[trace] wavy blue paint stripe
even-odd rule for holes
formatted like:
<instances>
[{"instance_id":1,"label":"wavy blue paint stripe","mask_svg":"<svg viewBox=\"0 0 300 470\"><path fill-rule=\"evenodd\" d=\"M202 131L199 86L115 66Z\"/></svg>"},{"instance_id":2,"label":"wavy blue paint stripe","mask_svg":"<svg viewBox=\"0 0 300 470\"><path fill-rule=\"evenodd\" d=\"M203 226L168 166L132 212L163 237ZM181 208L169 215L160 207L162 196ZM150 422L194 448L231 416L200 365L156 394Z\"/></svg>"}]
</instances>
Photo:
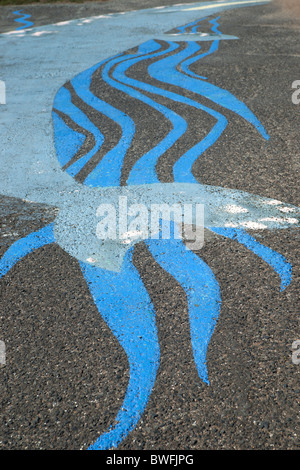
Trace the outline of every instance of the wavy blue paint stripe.
<instances>
[{"instance_id":1,"label":"wavy blue paint stripe","mask_svg":"<svg viewBox=\"0 0 300 470\"><path fill-rule=\"evenodd\" d=\"M94 147L87 153L67 168L67 173L74 177L86 164L89 160L101 147L104 141L104 136L99 130L87 117L79 108L72 103L71 93L66 88L62 87L57 93L54 100L53 107L67 115L71 119L86 130L93 134L95 141ZM75 132L71 133L65 134L65 144L61 143L67 148L71 148L74 144L73 141L77 139ZM54 128L55 136L55 147L59 146L58 134L60 129L56 127ZM73 157L72 153L68 153L62 161L68 161Z\"/></svg>"},{"instance_id":2,"label":"wavy blue paint stripe","mask_svg":"<svg viewBox=\"0 0 300 470\"><path fill-rule=\"evenodd\" d=\"M204 18L198 19L183 26L177 27L176 30L182 33L186 33L186 30L191 27L195 27L197 29L199 27L199 23L200 23L208 18L206 17Z\"/></svg>"},{"instance_id":3,"label":"wavy blue paint stripe","mask_svg":"<svg viewBox=\"0 0 300 470\"><path fill-rule=\"evenodd\" d=\"M12 244L2 257L0 261L0 278L4 276L16 263L22 259L27 255L32 252L45 245L55 242L53 231L54 224L52 223L36 232L34 232Z\"/></svg>"},{"instance_id":4,"label":"wavy blue paint stripe","mask_svg":"<svg viewBox=\"0 0 300 470\"><path fill-rule=\"evenodd\" d=\"M205 139L192 149L188 155L182 160L178 161L174 167L176 175L176 181L185 182L198 182L191 174L191 168L194 162L198 157L200 153L204 151L216 141L227 125L227 121L225 117L219 113L195 101L183 96L131 78L126 77L126 72L128 68L139 60L144 60L142 56L132 61L127 61L119 65L115 70L115 77L121 81L125 81L131 85L142 90L166 97L174 101L179 102L206 112L212 116L217 120L217 124L213 128ZM156 153L155 147L149 153L144 156L134 165L127 182L129 184L138 184L158 182L155 169L156 164L160 155ZM182 127L177 130L177 139L182 135L183 129ZM193 43L193 51L197 51L200 47L195 43ZM182 122L177 123L173 121L174 125L184 126Z\"/></svg>"},{"instance_id":5,"label":"wavy blue paint stripe","mask_svg":"<svg viewBox=\"0 0 300 470\"><path fill-rule=\"evenodd\" d=\"M186 49L163 59L158 63L151 64L148 69L149 74L154 78L164 83L175 85L193 92L202 96L227 109L234 112L243 118L255 127L260 134L268 141L269 137L261 123L246 105L229 92L205 81L187 76L177 70L176 67L194 52L195 47L191 41L188 45Z\"/></svg>"},{"instance_id":6,"label":"wavy blue paint stripe","mask_svg":"<svg viewBox=\"0 0 300 470\"><path fill-rule=\"evenodd\" d=\"M27 21L27 18L29 18L32 16L28 14L23 14L22 18L14 19L14 21L22 24L23 25L15 29L18 30L22 30L29 27L33 26L34 24L33 22ZM22 8L22 10L14 11L13 13L17 15L22 15L22 13L20 13L24 11Z\"/></svg>"},{"instance_id":7,"label":"wavy blue paint stripe","mask_svg":"<svg viewBox=\"0 0 300 470\"><path fill-rule=\"evenodd\" d=\"M85 140L85 136L69 128L64 121L58 114L53 110L52 115L55 137L55 141L56 155L59 162L62 167L67 164L70 159L76 154L83 144Z\"/></svg>"},{"instance_id":8,"label":"wavy blue paint stripe","mask_svg":"<svg viewBox=\"0 0 300 470\"><path fill-rule=\"evenodd\" d=\"M213 127L206 137L197 144L190 149L174 164L173 168L174 182L194 183L198 183L198 180L194 177L192 173L192 169L193 165L200 155L214 144L221 135L227 126L227 119L222 115L211 110L211 114L218 119L217 123Z\"/></svg>"},{"instance_id":9,"label":"wavy blue paint stripe","mask_svg":"<svg viewBox=\"0 0 300 470\"><path fill-rule=\"evenodd\" d=\"M212 20L210 20L210 23L214 26L210 29L214 32L220 34L222 34L222 32L218 30L219 25L218 21L220 18L220 16L218 16L218 17Z\"/></svg>"},{"instance_id":10,"label":"wavy blue paint stripe","mask_svg":"<svg viewBox=\"0 0 300 470\"><path fill-rule=\"evenodd\" d=\"M260 257L272 267L279 275L281 279L281 290L285 289L290 284L292 277L292 267L283 256L267 247L263 246L252 237L244 231L239 229L221 228L209 228L213 231L220 234L237 241L247 247L251 251ZM191 76L198 78L202 78L189 70L189 66L194 62L216 51L219 45L219 41L214 41L211 46L208 52L185 60L180 64L183 71ZM181 168L179 167L180 161L177 164L177 170L175 167L175 175L177 171L185 172L184 168L186 155L181 159ZM218 18L217 18L209 22L213 24L212 31L222 34L218 29Z\"/></svg>"},{"instance_id":11,"label":"wavy blue paint stripe","mask_svg":"<svg viewBox=\"0 0 300 470\"><path fill-rule=\"evenodd\" d=\"M213 41L212 45L211 45L209 50L205 53L199 54L194 57L187 59L181 63L180 64L180 69L184 72L193 77L202 79L207 81L207 77L201 76L191 71L190 72L189 65L190 65L195 62L198 61L206 56L211 54L217 50L218 48L219 41ZM199 51L201 49L200 45L199 47ZM217 46L216 48L216 44L217 42Z\"/></svg>"},{"instance_id":12,"label":"wavy blue paint stripe","mask_svg":"<svg viewBox=\"0 0 300 470\"><path fill-rule=\"evenodd\" d=\"M207 78L194 73L189 68L190 65L195 62L207 56L212 54L218 50L219 44L219 40L214 40L216 41L213 41L208 51L195 57L190 58L183 61L180 65L181 70L187 74L188 75L195 78L205 79L206 80ZM213 25L211 28L212 31L216 33L222 34L218 29L219 24L218 21L219 17L217 18L209 21L209 23Z\"/></svg>"},{"instance_id":13,"label":"wavy blue paint stripe","mask_svg":"<svg viewBox=\"0 0 300 470\"><path fill-rule=\"evenodd\" d=\"M165 270L178 281L186 293L188 304L192 349L199 376L204 382L209 384L206 362L206 358L207 348L215 327L220 312L221 304L221 297L219 285L212 271L207 264L191 251L187 250L185 246L181 240L151 240L146 242L149 250L155 259L161 266Z\"/></svg>"},{"instance_id":14,"label":"wavy blue paint stripe","mask_svg":"<svg viewBox=\"0 0 300 470\"><path fill-rule=\"evenodd\" d=\"M53 105L54 108L62 112L68 116L81 127L90 132L94 136L95 142L94 148L67 168L67 173L74 177L85 165L89 160L101 147L104 141L104 136L99 130L87 117L83 112L72 103L70 91L63 87L58 92L55 97ZM54 127L55 135L55 145L58 150L60 149L59 145L65 146L66 149L72 149L76 144L73 142L78 140L75 131L66 133L64 137L65 143L59 141L59 134L61 131L60 127ZM74 151L66 153L65 157L61 161L67 162L72 158ZM61 152L63 152L62 148Z\"/></svg>"},{"instance_id":15,"label":"wavy blue paint stripe","mask_svg":"<svg viewBox=\"0 0 300 470\"><path fill-rule=\"evenodd\" d=\"M292 279L292 265L280 254L265 246L260 243L253 237L243 230L242 229L232 228L206 227L210 230L218 234L236 241L243 245L247 248L252 252L258 256L271 266L276 273L280 276L281 282L281 290L284 290L290 283Z\"/></svg>"},{"instance_id":16,"label":"wavy blue paint stripe","mask_svg":"<svg viewBox=\"0 0 300 470\"><path fill-rule=\"evenodd\" d=\"M177 141L180 136L184 134L187 128L187 124L185 120L175 112L151 99L130 86L135 86L143 90L156 93L156 88L152 86L130 78L126 76L126 70L133 65L140 61L159 56L172 51L178 47L178 45L171 46L167 51L162 51L149 54L149 53L157 43L154 41L146 42L139 51L143 53L146 51L148 55L131 58L118 64L113 73L113 77L121 83L115 82L114 86L118 88L155 109L165 116L172 124L173 128L163 140L140 158L133 168L128 179L127 184L144 184L159 183L155 169L155 166L160 156Z\"/></svg>"},{"instance_id":17,"label":"wavy blue paint stripe","mask_svg":"<svg viewBox=\"0 0 300 470\"><path fill-rule=\"evenodd\" d=\"M119 186L120 182L123 161L135 133L135 125L133 121L128 115L97 97L90 91L90 87L93 73L102 65L106 63L102 74L103 78L107 83L112 84L107 72L114 63L115 58L112 58L109 62L104 61L96 65L76 76L71 82L78 96L87 104L117 123L121 128L122 132L122 136L117 145L103 157L101 161L94 171L85 179L84 184L88 186Z\"/></svg>"},{"instance_id":18,"label":"wavy blue paint stripe","mask_svg":"<svg viewBox=\"0 0 300 470\"><path fill-rule=\"evenodd\" d=\"M190 58L183 61L180 65L181 70L188 75L195 78L205 80L208 78L199 75L193 72L189 69L189 66L195 62L207 56L212 54L218 50L219 44L219 40L214 40L216 41L213 41L208 51L206 52Z\"/></svg>"},{"instance_id":19,"label":"wavy blue paint stripe","mask_svg":"<svg viewBox=\"0 0 300 470\"><path fill-rule=\"evenodd\" d=\"M106 154L97 166L88 176L85 181L85 184L92 186L106 186L119 185L120 183L121 173L125 154L120 155L119 159L115 159L116 147ZM112 67L121 61L127 60L133 58L138 57L142 54L147 54L161 48L158 44L153 42L152 41L139 49L138 53L134 54L129 54L120 56L116 56L111 59L103 70L102 75L103 80L107 82L110 86L128 94L132 96L137 97L131 89L123 86L114 79L110 77L109 73ZM110 180L111 184L106 183ZM132 133L131 139L132 141L133 135Z\"/></svg>"},{"instance_id":20,"label":"wavy blue paint stripe","mask_svg":"<svg viewBox=\"0 0 300 470\"><path fill-rule=\"evenodd\" d=\"M162 51L151 54L151 52L161 48L155 41L148 41L139 48L137 56L125 56L123 60L116 60L115 64L119 63L113 73L113 78L117 80L111 85L152 107L164 115L173 124L173 130L157 145L139 159L134 168L127 183L132 184L159 183L155 170L155 166L159 157L170 147L174 144L179 137L186 131L187 126L186 121L179 116L173 111L158 103L136 90L129 87L134 81L126 76L125 71L131 66L139 61L162 55L167 51ZM146 85L141 85L140 88L145 89ZM173 51L173 47L168 51Z\"/></svg>"},{"instance_id":21,"label":"wavy blue paint stripe","mask_svg":"<svg viewBox=\"0 0 300 470\"><path fill-rule=\"evenodd\" d=\"M227 119L222 115L220 114L214 117L217 117L218 121L208 136L187 152L175 163L173 168L174 180L178 182L192 182L196 183L197 181L192 173L192 166L202 153L210 147L221 135L227 125ZM196 78L207 79L195 74L189 70L189 66L193 63L213 53L218 49L219 41L214 41L207 52L185 60L180 65L181 69L187 74ZM211 31L218 32L218 18L210 21L213 26Z\"/></svg>"},{"instance_id":22,"label":"wavy blue paint stripe","mask_svg":"<svg viewBox=\"0 0 300 470\"><path fill-rule=\"evenodd\" d=\"M149 296L136 269L132 263L132 249L126 253L121 273L116 273L85 264L81 262L80 265L96 305L104 320L111 329L125 351L129 360L130 376L127 391L121 408L116 417L115 422L108 431L101 435L89 449L94 450L98 449L107 450L118 445L137 424L148 402L155 380L160 360L160 354L154 310Z\"/></svg>"},{"instance_id":23,"label":"wavy blue paint stripe","mask_svg":"<svg viewBox=\"0 0 300 470\"><path fill-rule=\"evenodd\" d=\"M201 25L201 22L207 19L207 17L204 18L200 19L202 20L198 20L197 24L195 21L195 25L192 27L191 32L192 33L196 33Z\"/></svg>"}]
</instances>

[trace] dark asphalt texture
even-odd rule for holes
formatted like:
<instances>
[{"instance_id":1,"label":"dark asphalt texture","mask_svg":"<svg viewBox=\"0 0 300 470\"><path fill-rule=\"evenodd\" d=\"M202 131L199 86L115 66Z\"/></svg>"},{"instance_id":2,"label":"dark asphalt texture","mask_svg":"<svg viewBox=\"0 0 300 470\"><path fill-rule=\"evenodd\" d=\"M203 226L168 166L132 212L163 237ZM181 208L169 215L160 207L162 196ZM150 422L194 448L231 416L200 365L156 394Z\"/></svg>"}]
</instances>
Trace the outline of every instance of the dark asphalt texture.
<instances>
[{"instance_id":1,"label":"dark asphalt texture","mask_svg":"<svg viewBox=\"0 0 300 470\"><path fill-rule=\"evenodd\" d=\"M284 255L293 265L292 284L281 294L279 278L269 266L239 244L219 236L206 234L204 247L198 254L211 267L220 285L222 296L221 314L208 348L207 360L210 385L204 384L198 377L192 354L186 298L181 286L156 263L142 242L136 246L133 260L151 297L156 311L161 353L161 362L155 385L145 412L136 428L119 446L119 450L280 449L300 449L299 409L300 395L300 366L292 363L292 342L300 338L299 309L299 229L251 232L260 242ZM124 398L129 376L126 355L99 314L76 261L55 244L40 249L12 269L1 282L0 340L6 343L7 363L0 367L0 449L85 449L112 424ZM203 183L237 189L299 205L299 160L300 106L292 104L292 82L300 79L299 70L300 45L299 41L300 21L279 11L273 4L233 10L221 13L220 28L223 33L239 36L239 41L222 41L218 52L193 65L195 71L243 100L258 117L271 136L267 144L241 119L225 112L231 119L228 127L218 142L194 165L194 173ZM56 209L1 196L0 201L1 235L1 256L11 243L54 220ZM83 16L141 8L137 1L112 1L102 3L25 5L24 10L31 14L36 26ZM1 7L0 32L15 29L11 14L15 7ZM170 182L169 161L163 160L159 169L161 178ZM154 114L149 121L149 136L159 139ZM163 5L173 2L157 0L144 2L143 7ZM197 124L191 114L191 139ZM144 113L136 105L135 114ZM129 157L127 171L133 163Z\"/></svg>"}]
</instances>

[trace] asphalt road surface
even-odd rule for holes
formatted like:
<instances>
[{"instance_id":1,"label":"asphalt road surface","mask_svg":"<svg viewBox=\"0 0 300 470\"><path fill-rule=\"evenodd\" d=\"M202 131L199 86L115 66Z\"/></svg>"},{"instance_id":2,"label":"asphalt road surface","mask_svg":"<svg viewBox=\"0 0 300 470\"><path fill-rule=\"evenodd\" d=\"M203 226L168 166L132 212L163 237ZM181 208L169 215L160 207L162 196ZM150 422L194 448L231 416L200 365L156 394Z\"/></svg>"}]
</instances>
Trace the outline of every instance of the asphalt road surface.
<instances>
[{"instance_id":1,"label":"asphalt road surface","mask_svg":"<svg viewBox=\"0 0 300 470\"><path fill-rule=\"evenodd\" d=\"M280 449L300 449L299 421L300 365L291 345L300 338L299 311L299 228L296 209L299 205L299 155L300 109L292 83L299 80L300 18L274 3L223 6L226 2L194 3L181 0L174 14L175 2L158 0L145 2L113 0L101 3L24 5L22 14L13 14L22 7L1 7L0 33L2 66L0 78L6 83L5 103L0 104L1 132L1 257L10 248L11 269L1 278L0 346L5 349L0 368L0 396L1 410L0 449L87 449L105 435L99 446L121 450ZM119 186L130 187L130 178L140 157L155 149L155 178L146 159L133 184L152 184L156 177L165 194L172 183L223 188L218 199L220 206L229 189L240 195L246 192L264 199L264 212L241 226L223 222L228 234L205 229L204 246L193 255L180 255L177 243L159 252L159 245L138 241L131 250L130 270L120 279L109 268L98 283L90 273L100 274L101 266L82 267L81 249L90 249L87 234L68 242L69 227L55 232L60 241L51 239L28 252L18 263L11 262L20 248L13 243L52 224L61 210L56 194L72 192L73 184L82 187L97 165L120 141L125 155L121 171ZM124 338L135 312L146 305L157 342L145 341L140 358L128 356L137 337ZM115 61L108 71L106 61L93 70L89 87L95 101L88 102L89 94L84 88L85 74L77 81L72 78L99 62L125 51L126 61L137 58L143 44L144 60L135 60L126 71ZM66 164L66 154L76 163L93 151L99 130L105 143L75 175ZM204 304L218 315L207 323L203 338L197 329L198 307ZM173 172L180 157L191 149L198 149L188 173ZM210 135L216 121L226 123L219 135L200 151L196 145ZM187 123L185 131L161 147L176 126L175 117ZM77 205L72 226L82 224L83 205ZM197 347L207 341L206 361L197 360ZM32 25L16 31L22 25L14 20L28 13ZM142 361L159 347L159 353L143 368ZM238 205L231 212L233 218L247 209ZM180 58L169 74L167 70L177 53ZM219 289L221 301L213 288L207 293L212 281ZM285 224L268 212L275 208ZM132 121L136 127L134 137L129 140ZM114 439L107 433L110 427L117 430ZM114 175L111 169L104 176L110 182ZM141 9L168 6L143 13ZM178 47L168 55L170 42ZM193 89L189 88L190 80L199 84ZM178 72L185 78L176 83ZM121 428L114 421L118 414ZM84 200L90 201L88 189ZM63 86L64 94L56 98ZM205 308L199 316L205 318Z\"/></svg>"}]
</instances>

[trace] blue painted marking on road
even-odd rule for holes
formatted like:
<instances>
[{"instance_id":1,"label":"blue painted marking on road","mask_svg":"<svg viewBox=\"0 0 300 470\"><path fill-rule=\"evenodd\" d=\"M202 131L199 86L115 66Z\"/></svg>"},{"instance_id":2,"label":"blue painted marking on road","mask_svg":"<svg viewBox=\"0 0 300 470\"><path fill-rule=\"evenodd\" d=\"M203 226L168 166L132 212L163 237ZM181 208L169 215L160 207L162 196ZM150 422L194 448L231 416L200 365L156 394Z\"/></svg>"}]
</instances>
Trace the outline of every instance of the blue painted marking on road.
<instances>
[{"instance_id":1,"label":"blue painted marking on road","mask_svg":"<svg viewBox=\"0 0 300 470\"><path fill-rule=\"evenodd\" d=\"M278 253L260 244L244 230L226 228L226 222L230 216L225 206L232 204L243 212L234 222L242 224L251 220L265 220L263 227L280 228L284 215L269 216L274 208L261 198L238 191L209 187L199 184L192 174L192 166L198 157L218 139L227 125L227 121L222 114L184 96L184 90L188 90L236 113L256 128L263 138L268 139L268 135L260 122L247 106L230 93L215 86L192 72L189 67L193 62L217 51L220 38L226 39L218 29L218 19L210 20L213 33L218 36L206 53L195 55L202 49L194 41L186 40L186 49L176 53L177 43L168 41L169 55L158 60L149 67L150 75L165 86L170 84L183 89L182 95L127 77L126 70L140 60L161 55L157 41L149 39L140 46L137 54L116 55L99 63L76 76L71 82L78 96L90 107L114 121L122 129L122 137L114 149L107 153L83 183L91 188L75 185L65 198L56 197L62 213L55 223L14 243L0 260L0 272L3 276L26 255L46 244L55 242L69 250L68 228L66 222L74 229L76 242L88 243L92 238L88 232L89 226L84 216L94 209L94 201L102 196L108 201L115 201L120 192L120 177L125 157L135 135L135 124L131 118L93 94L90 89L93 74L102 65L102 79L109 85L151 106L168 118L174 127L171 141L166 139L140 159L133 168L128 181L130 185L128 196L141 196L143 188L147 194L144 199L149 205L152 200L163 202L167 200L173 202L183 193L182 202L197 198L207 204L207 210L213 223L220 222L220 226L207 226L210 230L239 242L269 264L281 277L281 290L290 284L292 276L291 265ZM117 338L127 355L130 368L130 380L123 404L112 427L99 437L91 449L107 449L117 446L137 424L148 402L155 380L160 358L154 310L147 292L137 271L132 262L132 248L103 244L102 248L107 259L112 254L120 256L121 272L113 272L114 266L108 263L109 269L87 263L77 255L83 275L86 280L98 310ZM207 383L206 351L220 311L221 301L219 285L212 271L200 258L190 251L180 241L146 241L149 250L158 263L177 280L186 292L189 310L192 347L199 377ZM155 94L206 112L218 122L204 139L178 159L174 167L175 184L160 184L156 175L155 166L160 155L183 134L186 124L171 110L155 102ZM104 137L101 132L72 102L71 95L65 88L60 88L54 102L54 107L65 114L81 127L92 134L95 140L94 148L67 168L68 175L75 176L102 146ZM67 166L83 143L83 136L64 125L54 110L53 117L57 155L62 166ZM197 33L199 20L176 29L187 36ZM222 10L221 4L202 4L188 6L192 10L210 8L214 11ZM178 6L163 9L174 13L179 10L186 15L185 19L190 21L192 16L187 7ZM223 8L248 5L252 3L228 1ZM146 13L141 12L143 20L148 25L149 17ZM154 94L152 99L137 90ZM127 250L126 254L122 264L122 254ZM97 193L96 186L103 187ZM192 184L180 186L181 182ZM292 212L298 208L288 207ZM36 193L44 195L44 190ZM78 190L78 198L74 195Z\"/></svg>"},{"instance_id":2,"label":"blue painted marking on road","mask_svg":"<svg viewBox=\"0 0 300 470\"><path fill-rule=\"evenodd\" d=\"M177 27L176 30L182 33L185 33L187 29L193 27L192 31L194 32L197 31L198 27L199 27L199 23L207 19L207 17L203 17L205 18L198 19L183 26Z\"/></svg>"},{"instance_id":3,"label":"blue painted marking on road","mask_svg":"<svg viewBox=\"0 0 300 470\"><path fill-rule=\"evenodd\" d=\"M127 115L94 95L90 90L91 82L93 73L102 65L107 61L105 61L85 71L73 78L71 82L77 94L85 103L114 121L121 127L122 132L122 136L119 142L101 161L96 171L95 171L83 181L88 186L119 186L123 161L127 151L131 144L135 131L135 125L132 119ZM113 59L104 66L103 75L103 79L109 84L112 82L107 73L115 59Z\"/></svg>"},{"instance_id":4,"label":"blue painted marking on road","mask_svg":"<svg viewBox=\"0 0 300 470\"><path fill-rule=\"evenodd\" d=\"M190 324L191 340L195 362L199 376L205 383L209 384L206 361L207 348L215 327L220 312L221 304L221 297L219 285L212 271L207 264L191 251L187 250L186 247L181 240L162 240L156 241L152 240L146 242L150 252L161 267L177 280L186 293L188 306Z\"/></svg>"},{"instance_id":5,"label":"blue painted marking on road","mask_svg":"<svg viewBox=\"0 0 300 470\"><path fill-rule=\"evenodd\" d=\"M89 450L99 449L104 450L116 447L137 424L146 406L154 384L160 360L160 353L155 318L155 313L149 296L136 269L132 263L132 249L127 254L120 273L114 273L84 263L80 263L83 274L89 287L95 303L100 313L120 343L127 355L129 363L130 373L129 383L122 407L116 417L115 422L107 432L101 435Z\"/></svg>"},{"instance_id":6,"label":"blue painted marking on road","mask_svg":"<svg viewBox=\"0 0 300 470\"><path fill-rule=\"evenodd\" d=\"M206 79L208 78L206 78L196 74L190 70L189 66L195 62L199 60L212 54L218 50L219 44L219 40L214 40L216 41L213 41L208 51L198 55L197 56L185 59L180 65L181 70L185 72L188 75L195 78ZM217 18L209 21L209 23L213 25L211 29L211 30L220 34L222 33L218 30L218 21L220 17Z\"/></svg>"},{"instance_id":7,"label":"blue painted marking on road","mask_svg":"<svg viewBox=\"0 0 300 470\"><path fill-rule=\"evenodd\" d=\"M17 15L21 15L21 18L14 19L14 21L22 24L23 25L15 29L18 30L22 30L26 28L31 28L29 27L34 26L34 23L30 21L26 20L32 16L29 14L23 14L21 13L25 10L21 9L23 10L19 10L12 12Z\"/></svg>"},{"instance_id":8,"label":"blue painted marking on road","mask_svg":"<svg viewBox=\"0 0 300 470\"><path fill-rule=\"evenodd\" d=\"M90 159L101 147L104 141L103 135L100 131L87 117L87 116L72 103L70 91L63 87L58 92L55 97L53 105L54 108L64 113L74 121L78 125L88 131L93 135L95 142L94 146L90 151L68 167L66 171L73 177L79 172ZM78 142L78 134L68 128L68 132L63 135L61 125L57 126L56 127L57 121L54 121L55 141L56 150L60 157L60 164L65 164L69 162L74 155L74 147L77 148ZM68 153L67 150L68 148L73 150L72 152Z\"/></svg>"},{"instance_id":9,"label":"blue painted marking on road","mask_svg":"<svg viewBox=\"0 0 300 470\"><path fill-rule=\"evenodd\" d=\"M218 234L236 241L244 246L252 252L258 256L272 267L275 272L280 276L281 282L281 291L288 287L291 282L292 278L292 266L282 255L258 242L257 240L242 229L219 227L209 227L210 230Z\"/></svg>"},{"instance_id":10,"label":"blue painted marking on road","mask_svg":"<svg viewBox=\"0 0 300 470\"><path fill-rule=\"evenodd\" d=\"M229 92L203 80L196 80L183 74L177 70L177 65L194 53L194 47L193 43L188 43L186 49L163 59L158 63L151 64L148 70L150 75L161 82L179 86L202 96L227 109L237 114L253 125L264 138L268 141L269 137L262 125L256 117L244 103L239 100Z\"/></svg>"},{"instance_id":11,"label":"blue painted marking on road","mask_svg":"<svg viewBox=\"0 0 300 470\"><path fill-rule=\"evenodd\" d=\"M138 61L146 59L143 56L133 61L126 61L116 68L113 75L120 81L125 82L135 87L157 95L166 97L176 102L184 103L197 109L205 111L216 119L217 123L209 133L207 137L179 159L175 164L173 169L176 181L198 183L191 173L191 169L194 162L199 156L203 152L212 145L219 137L227 125L227 121L225 117L219 113L193 100L183 96L134 79L126 76L127 69ZM158 182L155 167L162 152L158 152L156 146L152 150L138 160L131 172L126 184L145 184ZM174 127L172 134L176 140L181 136L186 128L186 123L171 111L164 107L163 114L170 119ZM172 51L179 46L175 43L171 43L168 51ZM168 146L164 146L164 152L175 142L172 139ZM200 47L194 42L193 51L197 51ZM163 109L157 105L156 105L156 109ZM163 51L161 54L157 53L155 57L163 54ZM147 49L145 43L143 50Z\"/></svg>"},{"instance_id":12,"label":"blue painted marking on road","mask_svg":"<svg viewBox=\"0 0 300 470\"><path fill-rule=\"evenodd\" d=\"M176 142L181 135L183 135L187 128L187 123L183 118L170 109L156 102L150 98L136 90L123 85L117 85L124 91L160 112L171 122L173 128L161 142L140 158L131 171L127 184L133 185L136 184L143 184L160 183L155 170L155 166L160 156ZM163 54L171 52L179 46L174 44L167 51L163 51L152 54L148 54L148 50L150 53L157 44L155 41L150 41L139 50L143 57L134 58L121 63L116 68L113 73L114 78L125 84L138 87L143 90L155 93L157 89L150 85L130 78L126 76L126 70L131 66L143 60L154 57L158 57ZM145 51L147 55L144 57Z\"/></svg>"},{"instance_id":13,"label":"blue painted marking on road","mask_svg":"<svg viewBox=\"0 0 300 470\"><path fill-rule=\"evenodd\" d=\"M13 243L3 256L0 261L0 278L10 271L10 270L18 261L22 260L25 256L47 244L54 243L55 241L53 231L54 224L52 223L43 228L36 232L31 233L25 237Z\"/></svg>"},{"instance_id":14,"label":"blue painted marking on road","mask_svg":"<svg viewBox=\"0 0 300 470\"><path fill-rule=\"evenodd\" d=\"M61 118L53 110L52 116L55 132L55 140L56 152L57 158L63 168L74 156L77 152L82 146L85 140L85 136L69 128Z\"/></svg>"}]
</instances>

